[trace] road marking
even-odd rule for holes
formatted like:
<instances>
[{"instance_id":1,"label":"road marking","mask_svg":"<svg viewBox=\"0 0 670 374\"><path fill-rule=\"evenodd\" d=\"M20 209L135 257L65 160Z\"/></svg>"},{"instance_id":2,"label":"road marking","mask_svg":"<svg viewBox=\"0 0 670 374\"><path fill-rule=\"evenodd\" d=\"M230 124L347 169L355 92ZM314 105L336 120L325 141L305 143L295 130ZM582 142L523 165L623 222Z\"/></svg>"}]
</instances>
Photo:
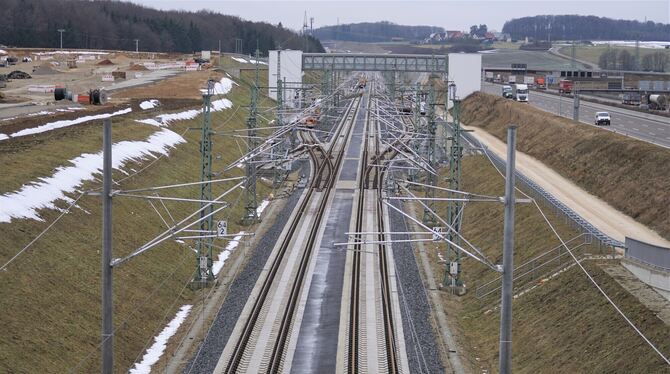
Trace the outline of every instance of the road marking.
<instances>
[{"instance_id":1,"label":"road marking","mask_svg":"<svg viewBox=\"0 0 670 374\"><path fill-rule=\"evenodd\" d=\"M634 130L639 131L639 128L633 128Z\"/></svg>"},{"instance_id":2,"label":"road marking","mask_svg":"<svg viewBox=\"0 0 670 374\"><path fill-rule=\"evenodd\" d=\"M649 132L649 135L654 136L656 136L656 134L652 132Z\"/></svg>"}]
</instances>

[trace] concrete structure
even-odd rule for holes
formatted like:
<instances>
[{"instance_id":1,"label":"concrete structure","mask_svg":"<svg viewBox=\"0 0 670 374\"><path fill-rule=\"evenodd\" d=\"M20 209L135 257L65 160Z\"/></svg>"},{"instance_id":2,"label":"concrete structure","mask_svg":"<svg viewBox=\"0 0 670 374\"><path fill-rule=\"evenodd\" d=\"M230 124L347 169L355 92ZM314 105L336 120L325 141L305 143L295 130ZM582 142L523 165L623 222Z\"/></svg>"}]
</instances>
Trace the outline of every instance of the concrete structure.
<instances>
[{"instance_id":1,"label":"concrete structure","mask_svg":"<svg viewBox=\"0 0 670 374\"><path fill-rule=\"evenodd\" d=\"M662 247L626 237L626 250L622 265L634 274L639 279L653 288L665 298L670 300L670 248Z\"/></svg>"},{"instance_id":2,"label":"concrete structure","mask_svg":"<svg viewBox=\"0 0 670 374\"><path fill-rule=\"evenodd\" d=\"M456 96L461 99L465 99L471 93L481 90L481 82L482 58L481 54L452 53L448 55L448 80L453 81L456 85Z\"/></svg>"},{"instance_id":3,"label":"concrete structure","mask_svg":"<svg viewBox=\"0 0 670 374\"><path fill-rule=\"evenodd\" d=\"M268 80L270 88L269 91L269 96L276 101L277 93L276 87L278 78L278 64L281 70L279 79L286 82L283 91L283 97L285 103L295 97L295 90L301 87L303 70L303 66L302 62L303 52L298 50L284 50L278 51L272 49L269 53L269 61Z\"/></svg>"}]
</instances>

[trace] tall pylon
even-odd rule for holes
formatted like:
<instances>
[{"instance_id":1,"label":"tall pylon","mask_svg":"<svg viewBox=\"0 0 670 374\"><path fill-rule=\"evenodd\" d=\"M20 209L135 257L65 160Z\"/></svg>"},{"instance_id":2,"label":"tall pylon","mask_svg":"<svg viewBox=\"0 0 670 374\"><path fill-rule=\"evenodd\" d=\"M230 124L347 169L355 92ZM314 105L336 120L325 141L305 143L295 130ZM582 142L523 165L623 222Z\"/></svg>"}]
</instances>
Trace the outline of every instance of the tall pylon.
<instances>
[{"instance_id":1,"label":"tall pylon","mask_svg":"<svg viewBox=\"0 0 670 374\"><path fill-rule=\"evenodd\" d=\"M285 77L282 81L281 72L281 48L277 52L277 73L276 90L277 94L276 107L276 126L282 127L284 124L283 112L285 108L285 104L284 100L286 91L286 84ZM286 139L284 138L280 139L278 144L272 148L272 157L275 162L285 157L286 149ZM275 164L273 171L273 188L278 188L284 180L285 173Z\"/></svg>"},{"instance_id":2,"label":"tall pylon","mask_svg":"<svg viewBox=\"0 0 670 374\"><path fill-rule=\"evenodd\" d=\"M251 98L250 102L249 115L247 119L248 151L250 156L246 163L246 182L245 191L246 197L245 208L246 212L243 220L243 224L249 225L259 221L257 210L256 179L256 156L251 155L251 152L255 151L258 145L256 133L257 123L257 105L259 86L259 63L260 53L257 47L255 55L256 62L255 65L255 79L254 84L251 88Z\"/></svg>"},{"instance_id":3,"label":"tall pylon","mask_svg":"<svg viewBox=\"0 0 670 374\"><path fill-rule=\"evenodd\" d=\"M200 144L201 162L201 169L200 178L201 182L208 182L200 184L200 193L201 207L200 216L201 220L199 226L200 232L205 233L210 233L213 229L213 219L212 214L215 206L207 202L212 201L212 190L211 186L212 172L212 142L211 137L212 133L211 126L211 98L214 85L214 81L209 80L207 86L207 91L203 95L203 121L201 129L201 140ZM194 281L198 284L206 283L214 279L212 268L212 244L213 238L212 237L201 238L196 241L196 250L198 257L196 263L197 271Z\"/></svg>"},{"instance_id":4,"label":"tall pylon","mask_svg":"<svg viewBox=\"0 0 670 374\"><path fill-rule=\"evenodd\" d=\"M428 144L426 148L426 157L432 169L436 171L438 170L435 152L436 121L435 118L435 93L434 84L431 83L429 91L428 102L428 108L427 112L428 116L428 123L427 130ZM431 227L436 225L436 218L431 211L435 212L434 203L435 188L425 187L426 207L424 208L423 223L428 226ZM427 171L426 184L430 186L437 186L437 175L436 175Z\"/></svg>"},{"instance_id":5,"label":"tall pylon","mask_svg":"<svg viewBox=\"0 0 670 374\"><path fill-rule=\"evenodd\" d=\"M454 230L448 230L447 238L450 242L447 243L447 255L448 261L443 282L444 286L449 286L462 287L462 282L460 278L461 268L461 251L450 243L460 244L459 234L462 216L461 212L462 206L462 202L458 201L449 201L447 211L447 221ZM463 148L461 144L460 109L461 101L456 96L454 91L452 99L453 105L453 135L449 155L449 189L455 191L460 190L461 170L461 162L463 155ZM448 198L458 198L457 194L453 192L448 192Z\"/></svg>"}]
</instances>

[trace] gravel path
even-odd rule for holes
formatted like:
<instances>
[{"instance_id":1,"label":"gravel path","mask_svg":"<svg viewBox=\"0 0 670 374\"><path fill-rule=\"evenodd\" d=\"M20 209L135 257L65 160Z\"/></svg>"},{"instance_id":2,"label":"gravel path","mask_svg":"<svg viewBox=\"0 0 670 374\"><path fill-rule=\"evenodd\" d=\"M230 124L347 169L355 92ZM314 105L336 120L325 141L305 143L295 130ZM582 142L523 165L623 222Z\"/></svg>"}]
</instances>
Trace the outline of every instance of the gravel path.
<instances>
[{"instance_id":1,"label":"gravel path","mask_svg":"<svg viewBox=\"0 0 670 374\"><path fill-rule=\"evenodd\" d=\"M200 348L199 355L184 368L184 373L211 373L215 368L226 344L268 258L283 229L299 199L303 189L297 188L288 199L284 207L278 214L273 224L267 231L256 247L244 269L238 275L231 285L229 293L220 309L204 342ZM307 175L310 170L307 162L301 161L303 174Z\"/></svg>"},{"instance_id":2,"label":"gravel path","mask_svg":"<svg viewBox=\"0 0 670 374\"><path fill-rule=\"evenodd\" d=\"M399 284L399 298L409 365L411 373L444 373L444 368L440 359L440 352L436 336L431 323L432 318L430 306L415 257L410 243L394 243L392 247ZM389 208L390 227L391 231L400 232L406 232L410 231L407 226L403 215ZM405 240L409 239L408 235L393 235L392 240ZM395 206L400 207L396 201Z\"/></svg>"}]
</instances>

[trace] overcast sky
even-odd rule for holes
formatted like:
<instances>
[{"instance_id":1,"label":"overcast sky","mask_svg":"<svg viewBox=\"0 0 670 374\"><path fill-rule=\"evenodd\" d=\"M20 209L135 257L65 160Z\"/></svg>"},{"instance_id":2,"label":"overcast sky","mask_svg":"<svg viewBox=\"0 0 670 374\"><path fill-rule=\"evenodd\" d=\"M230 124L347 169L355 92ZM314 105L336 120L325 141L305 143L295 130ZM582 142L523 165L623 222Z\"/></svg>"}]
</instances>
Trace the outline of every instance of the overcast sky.
<instances>
[{"instance_id":1,"label":"overcast sky","mask_svg":"<svg viewBox=\"0 0 670 374\"><path fill-rule=\"evenodd\" d=\"M281 22L286 27L297 29L302 27L305 10L308 17L314 17L314 27L341 23L371 22L385 20L399 24L440 26L447 29L468 30L470 25L483 23L488 25L489 29L501 30L505 21L513 18L543 14L572 14L604 16L617 19L648 20L670 24L670 0L645 1L627 0L553 1L544 0L526 1L478 0L402 1L325 1L321 0L303 1L258 1L254 0L242 1L212 0L130 0L133 2L160 9L198 10L206 9L255 21L266 21L274 24Z\"/></svg>"}]
</instances>

